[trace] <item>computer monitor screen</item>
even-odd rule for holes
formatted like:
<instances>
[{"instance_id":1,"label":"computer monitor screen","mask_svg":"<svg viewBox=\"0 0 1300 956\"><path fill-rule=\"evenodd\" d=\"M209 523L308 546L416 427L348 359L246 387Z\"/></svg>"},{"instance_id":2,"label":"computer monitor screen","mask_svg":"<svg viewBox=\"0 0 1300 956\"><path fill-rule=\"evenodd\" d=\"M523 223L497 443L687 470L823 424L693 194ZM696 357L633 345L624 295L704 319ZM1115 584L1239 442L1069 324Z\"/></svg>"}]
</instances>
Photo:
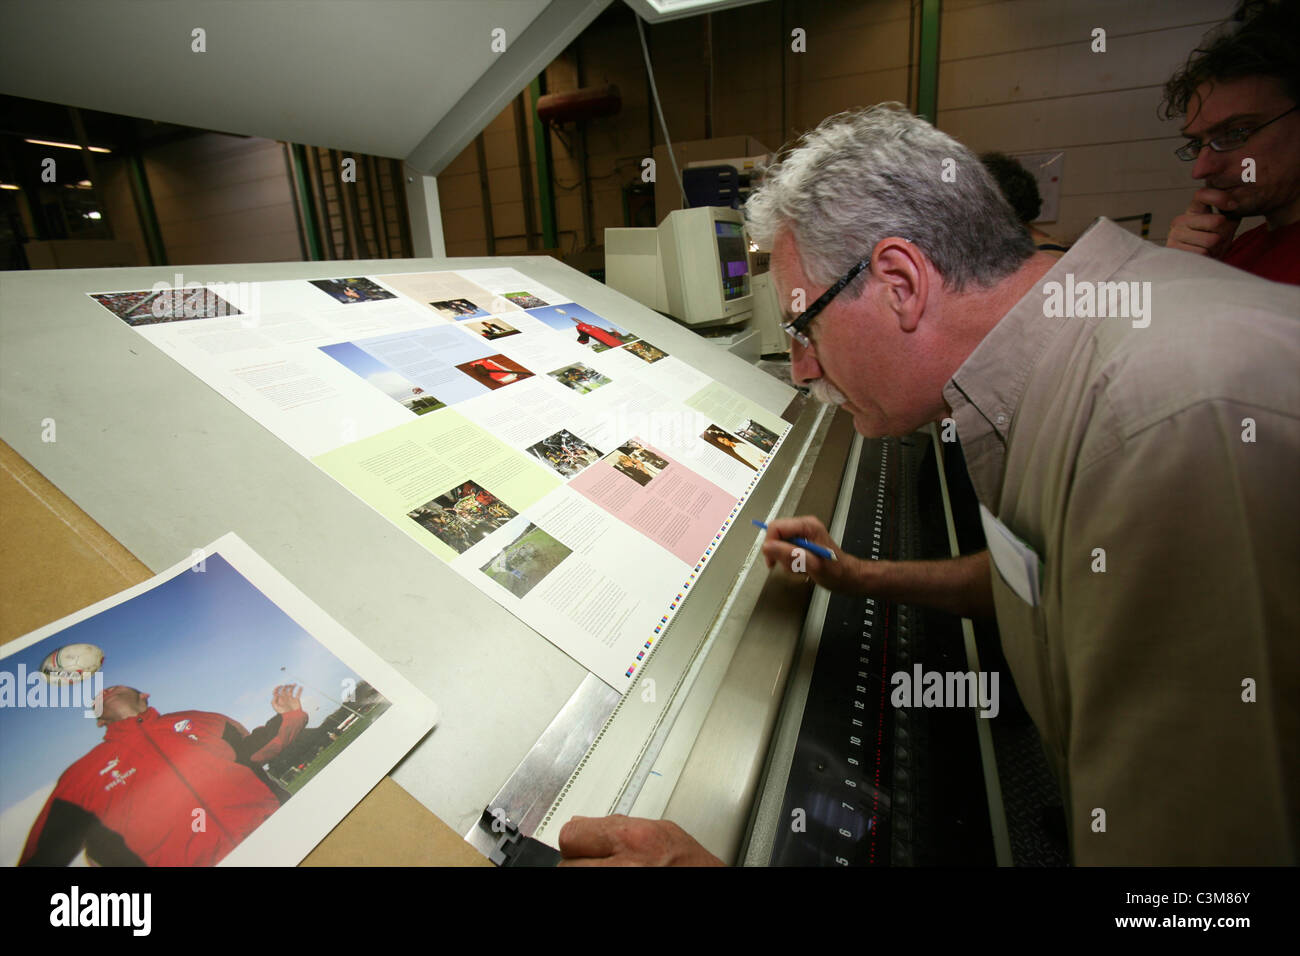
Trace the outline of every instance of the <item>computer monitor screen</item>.
<instances>
[{"instance_id":1,"label":"computer monitor screen","mask_svg":"<svg viewBox=\"0 0 1300 956\"><path fill-rule=\"evenodd\" d=\"M722 289L724 301L730 301L750 294L748 260L742 224L728 221L715 221L716 238L721 272Z\"/></svg>"}]
</instances>

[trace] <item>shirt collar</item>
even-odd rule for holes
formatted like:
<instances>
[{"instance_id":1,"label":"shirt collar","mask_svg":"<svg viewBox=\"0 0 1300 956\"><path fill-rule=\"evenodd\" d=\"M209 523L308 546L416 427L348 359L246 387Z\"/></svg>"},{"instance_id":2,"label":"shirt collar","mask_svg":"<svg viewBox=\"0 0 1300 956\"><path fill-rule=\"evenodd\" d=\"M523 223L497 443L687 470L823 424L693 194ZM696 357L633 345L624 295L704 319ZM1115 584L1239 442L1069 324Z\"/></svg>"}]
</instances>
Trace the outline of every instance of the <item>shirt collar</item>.
<instances>
[{"instance_id":1,"label":"shirt collar","mask_svg":"<svg viewBox=\"0 0 1300 956\"><path fill-rule=\"evenodd\" d=\"M1025 389L1037 362L1065 325L1075 322L1081 330L1088 319L1046 316L1044 307L1046 283L1074 283L1067 276L1103 282L1146 244L1142 240L1105 218L1099 218L1071 248L988 333L944 387L944 395L953 416L977 493L995 513L996 490L1000 488L1007 444Z\"/></svg>"}]
</instances>

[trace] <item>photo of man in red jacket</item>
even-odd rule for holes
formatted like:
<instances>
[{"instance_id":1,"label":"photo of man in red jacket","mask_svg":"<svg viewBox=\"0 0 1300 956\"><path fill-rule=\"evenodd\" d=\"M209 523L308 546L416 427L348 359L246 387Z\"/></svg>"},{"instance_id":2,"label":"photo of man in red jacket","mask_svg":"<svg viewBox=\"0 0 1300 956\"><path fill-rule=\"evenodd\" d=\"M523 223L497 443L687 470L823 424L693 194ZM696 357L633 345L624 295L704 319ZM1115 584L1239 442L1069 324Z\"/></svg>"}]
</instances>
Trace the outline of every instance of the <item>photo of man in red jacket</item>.
<instances>
[{"instance_id":1,"label":"photo of man in red jacket","mask_svg":"<svg viewBox=\"0 0 1300 956\"><path fill-rule=\"evenodd\" d=\"M268 722L250 733L240 723L221 714L201 711L180 711L162 715L148 703L150 695L120 684L105 689L96 701L99 726L106 728L104 741L64 771L31 830L18 865L68 865L84 848L89 859L98 865L213 866L278 809L289 796L261 767L288 746L306 726L308 717L301 707L301 688L290 684L275 687L270 704L275 713Z\"/></svg>"}]
</instances>

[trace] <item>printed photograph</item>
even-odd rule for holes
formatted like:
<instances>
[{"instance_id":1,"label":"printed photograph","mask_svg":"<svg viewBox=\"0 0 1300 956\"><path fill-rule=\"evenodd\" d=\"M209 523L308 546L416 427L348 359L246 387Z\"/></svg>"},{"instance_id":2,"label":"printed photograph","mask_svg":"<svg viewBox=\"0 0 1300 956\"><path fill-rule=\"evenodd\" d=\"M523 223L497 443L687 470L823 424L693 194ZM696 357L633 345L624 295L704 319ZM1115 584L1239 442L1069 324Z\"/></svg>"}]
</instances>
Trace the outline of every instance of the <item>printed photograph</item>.
<instances>
[{"instance_id":1,"label":"printed photograph","mask_svg":"<svg viewBox=\"0 0 1300 956\"><path fill-rule=\"evenodd\" d=\"M556 330L573 336L576 342L598 352L618 347L637 340L637 337L606 319L574 303L527 310L529 314Z\"/></svg>"},{"instance_id":2,"label":"printed photograph","mask_svg":"<svg viewBox=\"0 0 1300 956\"><path fill-rule=\"evenodd\" d=\"M457 298L447 300L428 302L431 307L444 316L458 320L462 320L487 316L489 312L481 308L467 298Z\"/></svg>"},{"instance_id":3,"label":"printed photograph","mask_svg":"<svg viewBox=\"0 0 1300 956\"><path fill-rule=\"evenodd\" d=\"M5 741L4 773L0 777L0 849L5 863L50 866L210 866L221 860L274 814L293 813L293 797L343 750L359 742L391 703L246 579L219 554L209 554L199 571L188 571L6 657L0 667L0 699L6 689L27 694L24 707L0 706L0 733ZM31 700L34 691L80 679L95 690L92 709Z\"/></svg>"},{"instance_id":4,"label":"printed photograph","mask_svg":"<svg viewBox=\"0 0 1300 956\"><path fill-rule=\"evenodd\" d=\"M205 288L93 294L90 297L133 327L159 323L231 316L244 314L240 310L213 291Z\"/></svg>"},{"instance_id":5,"label":"printed photograph","mask_svg":"<svg viewBox=\"0 0 1300 956\"><path fill-rule=\"evenodd\" d=\"M409 513L408 517L459 553L463 553L487 537L517 515L515 510L473 481L465 481L446 493L425 503Z\"/></svg>"},{"instance_id":6,"label":"printed photograph","mask_svg":"<svg viewBox=\"0 0 1300 956\"><path fill-rule=\"evenodd\" d=\"M508 292L503 294L505 298L509 300L521 308L528 309L544 307L550 304L529 292Z\"/></svg>"},{"instance_id":7,"label":"printed photograph","mask_svg":"<svg viewBox=\"0 0 1300 956\"><path fill-rule=\"evenodd\" d=\"M757 470L762 461L762 455L751 446L744 443L738 438L716 425L711 425L699 437L724 453L752 469Z\"/></svg>"},{"instance_id":8,"label":"printed photograph","mask_svg":"<svg viewBox=\"0 0 1300 956\"><path fill-rule=\"evenodd\" d=\"M639 484L645 486L668 466L668 461L635 440L629 440L605 459L619 472L631 478Z\"/></svg>"},{"instance_id":9,"label":"printed photograph","mask_svg":"<svg viewBox=\"0 0 1300 956\"><path fill-rule=\"evenodd\" d=\"M735 433L740 437L768 453L772 451L779 437L780 436L751 418Z\"/></svg>"},{"instance_id":10,"label":"printed photograph","mask_svg":"<svg viewBox=\"0 0 1300 956\"><path fill-rule=\"evenodd\" d=\"M310 284L320 289L342 304L347 304L392 299L396 296L369 279L361 277L325 280L309 280Z\"/></svg>"},{"instance_id":11,"label":"printed photograph","mask_svg":"<svg viewBox=\"0 0 1300 956\"><path fill-rule=\"evenodd\" d=\"M624 350L642 359L648 363L654 363L666 357L668 353L642 340L633 342L625 346Z\"/></svg>"},{"instance_id":12,"label":"printed photograph","mask_svg":"<svg viewBox=\"0 0 1300 956\"><path fill-rule=\"evenodd\" d=\"M464 327L488 340L492 340L520 333L519 330L498 319L466 321Z\"/></svg>"},{"instance_id":13,"label":"printed photograph","mask_svg":"<svg viewBox=\"0 0 1300 956\"><path fill-rule=\"evenodd\" d=\"M457 369L488 388L496 389L531 377L535 374L503 355L498 354L456 365Z\"/></svg>"},{"instance_id":14,"label":"printed photograph","mask_svg":"<svg viewBox=\"0 0 1300 956\"><path fill-rule=\"evenodd\" d=\"M321 351L346 367L371 385L402 405L415 414L420 415L445 407L445 403L427 392L424 388L413 383L399 372L391 368L351 342L343 342L320 347Z\"/></svg>"},{"instance_id":15,"label":"printed photograph","mask_svg":"<svg viewBox=\"0 0 1300 956\"><path fill-rule=\"evenodd\" d=\"M554 434L527 448L527 452L567 479L576 475L599 459L603 453L564 428Z\"/></svg>"},{"instance_id":16,"label":"printed photograph","mask_svg":"<svg viewBox=\"0 0 1300 956\"><path fill-rule=\"evenodd\" d=\"M571 550L532 523L528 523L525 529L512 543L508 545L481 568L484 573L519 598L523 598L570 554Z\"/></svg>"},{"instance_id":17,"label":"printed photograph","mask_svg":"<svg viewBox=\"0 0 1300 956\"><path fill-rule=\"evenodd\" d=\"M620 446L619 450L646 463L659 472L669 467L667 460L637 440L631 439Z\"/></svg>"},{"instance_id":18,"label":"printed photograph","mask_svg":"<svg viewBox=\"0 0 1300 956\"><path fill-rule=\"evenodd\" d=\"M581 394L587 394L602 386L610 383L612 379L581 363L577 363L548 373L548 375L567 387Z\"/></svg>"}]
</instances>

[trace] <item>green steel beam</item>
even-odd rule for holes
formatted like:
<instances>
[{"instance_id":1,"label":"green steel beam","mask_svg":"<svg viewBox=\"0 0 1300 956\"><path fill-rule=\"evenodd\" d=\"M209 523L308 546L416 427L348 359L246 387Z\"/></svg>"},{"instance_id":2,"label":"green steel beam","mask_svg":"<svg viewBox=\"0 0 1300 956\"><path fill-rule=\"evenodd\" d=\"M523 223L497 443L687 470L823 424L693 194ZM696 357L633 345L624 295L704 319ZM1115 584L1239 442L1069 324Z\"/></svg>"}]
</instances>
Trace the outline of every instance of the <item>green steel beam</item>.
<instances>
[{"instance_id":1,"label":"green steel beam","mask_svg":"<svg viewBox=\"0 0 1300 956\"><path fill-rule=\"evenodd\" d=\"M934 125L937 117L937 80L939 64L939 40L941 0L921 0L920 50L919 55L917 113Z\"/></svg>"},{"instance_id":2,"label":"green steel beam","mask_svg":"<svg viewBox=\"0 0 1300 956\"><path fill-rule=\"evenodd\" d=\"M152 265L168 265L165 246L143 163L138 152L132 151L127 159L131 182L138 218L142 229Z\"/></svg>"},{"instance_id":3,"label":"green steel beam","mask_svg":"<svg viewBox=\"0 0 1300 956\"><path fill-rule=\"evenodd\" d=\"M531 86L535 142L537 161L538 194L541 216L541 224L544 249L554 249L558 247L558 237L556 228L555 199L551 168L551 153L549 135L546 125L537 114L537 104L542 94L542 76L534 77Z\"/></svg>"},{"instance_id":4,"label":"green steel beam","mask_svg":"<svg viewBox=\"0 0 1300 956\"><path fill-rule=\"evenodd\" d=\"M305 164L305 147L301 144L290 144L290 156L293 168L295 189L303 221L304 231L311 261L320 261L324 259L322 252L312 194L304 172Z\"/></svg>"}]
</instances>

